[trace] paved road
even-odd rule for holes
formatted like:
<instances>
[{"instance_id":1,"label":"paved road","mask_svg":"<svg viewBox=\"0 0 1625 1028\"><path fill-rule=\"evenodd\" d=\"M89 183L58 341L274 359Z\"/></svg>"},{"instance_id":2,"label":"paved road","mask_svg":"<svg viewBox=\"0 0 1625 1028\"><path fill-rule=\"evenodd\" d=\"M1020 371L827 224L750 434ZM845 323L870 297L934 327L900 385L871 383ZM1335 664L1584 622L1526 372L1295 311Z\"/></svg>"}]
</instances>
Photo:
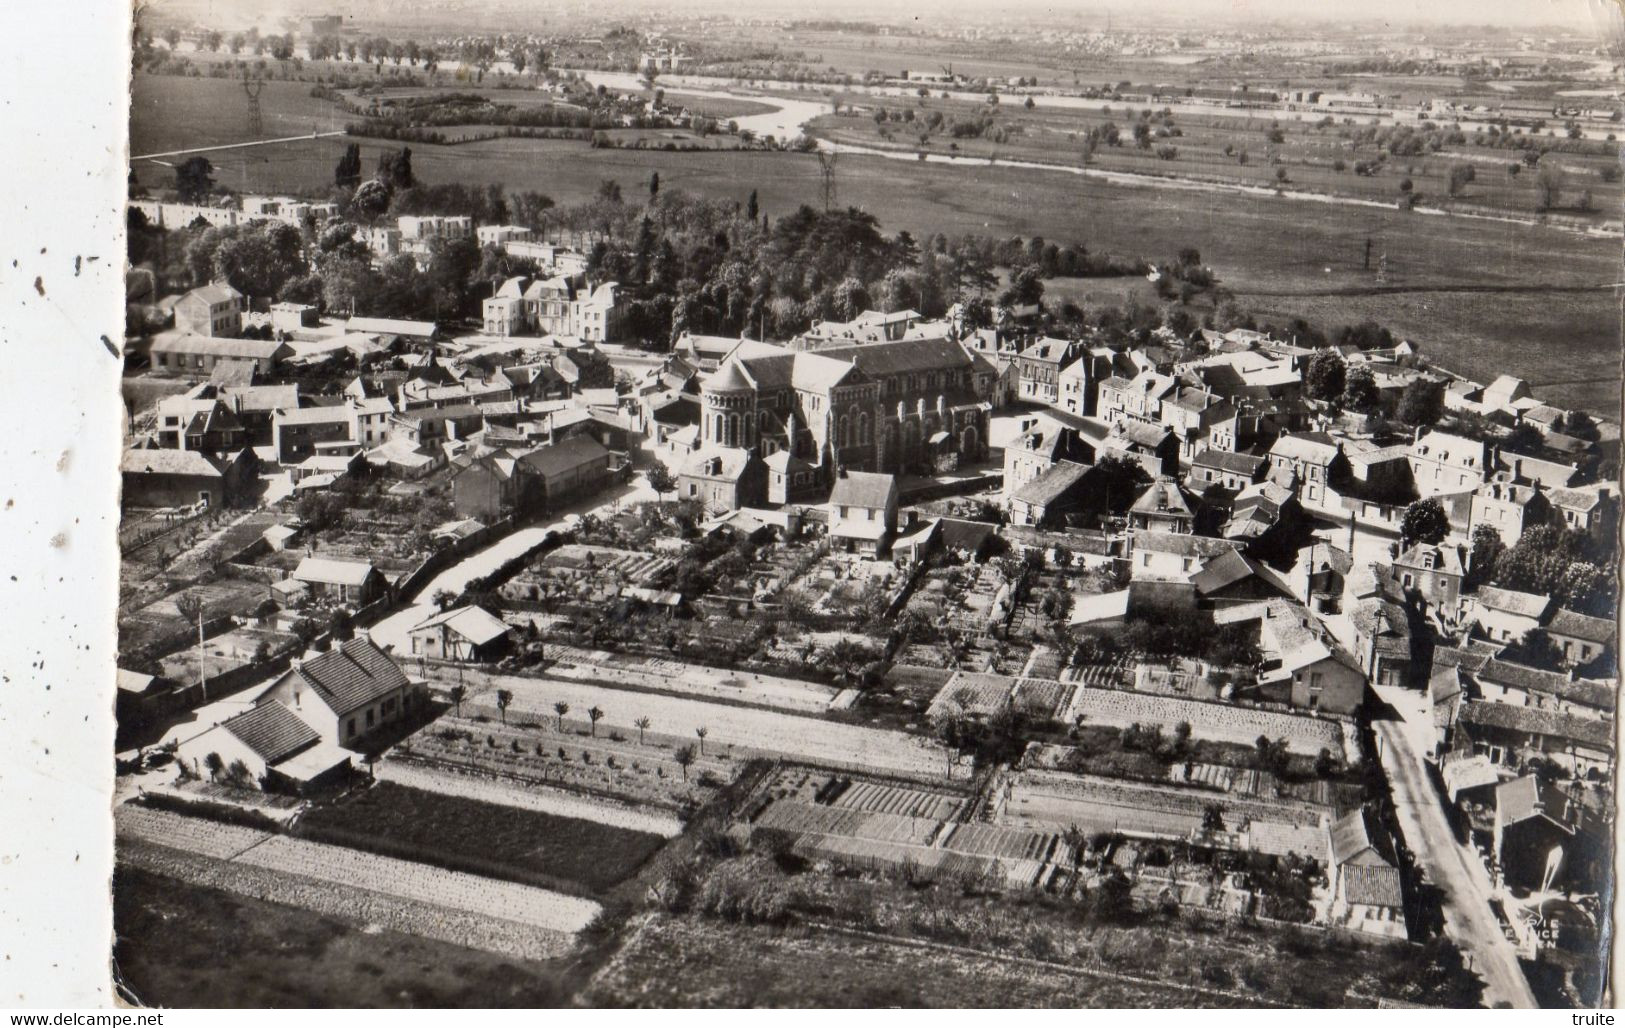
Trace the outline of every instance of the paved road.
<instances>
[{"instance_id":1,"label":"paved road","mask_svg":"<svg viewBox=\"0 0 1625 1028\"><path fill-rule=\"evenodd\" d=\"M1393 688L1373 686L1378 695L1401 715L1401 719L1374 721L1382 762L1393 787L1393 796L1401 830L1427 880L1443 891L1442 903L1447 935L1460 946L1475 971L1485 980L1485 1005L1509 1004L1518 1008L1538 1008L1510 942L1505 937L1489 905L1491 890L1488 876L1476 854L1456 841L1420 754L1417 738L1425 712L1416 694Z\"/></svg>"}]
</instances>

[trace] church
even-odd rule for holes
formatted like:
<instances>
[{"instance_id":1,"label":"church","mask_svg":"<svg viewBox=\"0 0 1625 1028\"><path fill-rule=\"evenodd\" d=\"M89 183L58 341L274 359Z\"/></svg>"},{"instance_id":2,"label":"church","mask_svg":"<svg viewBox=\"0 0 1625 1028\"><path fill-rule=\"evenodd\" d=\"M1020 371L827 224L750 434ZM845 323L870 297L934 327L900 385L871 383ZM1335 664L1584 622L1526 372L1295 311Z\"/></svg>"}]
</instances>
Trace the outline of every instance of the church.
<instances>
[{"instance_id":1,"label":"church","mask_svg":"<svg viewBox=\"0 0 1625 1028\"><path fill-rule=\"evenodd\" d=\"M812 351L791 351L767 344L744 341L701 386L701 452L744 448L764 458L782 450L810 465L830 482L836 469L911 474L929 473L946 462L975 461L985 457L996 371L987 360L956 341L944 338L924 338L870 343Z\"/></svg>"}]
</instances>

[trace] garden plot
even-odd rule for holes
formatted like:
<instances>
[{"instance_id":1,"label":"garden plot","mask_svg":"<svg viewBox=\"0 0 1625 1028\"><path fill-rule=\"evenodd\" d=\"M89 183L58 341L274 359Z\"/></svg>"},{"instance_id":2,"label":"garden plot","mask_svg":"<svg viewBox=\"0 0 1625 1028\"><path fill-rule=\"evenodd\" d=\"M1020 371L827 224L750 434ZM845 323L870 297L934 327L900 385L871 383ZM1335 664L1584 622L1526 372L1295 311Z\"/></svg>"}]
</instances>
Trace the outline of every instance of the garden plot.
<instances>
[{"instance_id":1,"label":"garden plot","mask_svg":"<svg viewBox=\"0 0 1625 1028\"><path fill-rule=\"evenodd\" d=\"M1073 690L1073 686L1052 679L1032 678L1023 678L1018 681L1013 694L1013 701L1016 707L1033 716L1047 719L1054 718L1060 710L1065 708Z\"/></svg>"},{"instance_id":2,"label":"garden plot","mask_svg":"<svg viewBox=\"0 0 1625 1028\"><path fill-rule=\"evenodd\" d=\"M681 833L682 824L675 814L651 808L629 806L537 785L523 786L482 776L387 759L376 767L377 779L413 788L467 798L495 805L542 812L672 838Z\"/></svg>"},{"instance_id":3,"label":"garden plot","mask_svg":"<svg viewBox=\"0 0 1625 1028\"><path fill-rule=\"evenodd\" d=\"M551 786L584 793L590 797L598 794L672 811L689 802L702 802L715 787L734 778L738 764L712 745L685 770L676 759L676 750L698 740L648 732L642 742L613 729L593 736L588 725L567 720L561 733L556 714L526 714L510 710L507 725L448 717L419 731L392 753L392 758L428 768L494 776L527 785ZM464 702L465 713L498 714L496 707Z\"/></svg>"},{"instance_id":4,"label":"garden plot","mask_svg":"<svg viewBox=\"0 0 1625 1028\"><path fill-rule=\"evenodd\" d=\"M119 836L248 866L310 878L322 882L572 935L586 926L601 910L595 902L547 890L505 882L325 844L204 821L162 811L125 806L120 808L116 821Z\"/></svg>"},{"instance_id":5,"label":"garden plot","mask_svg":"<svg viewBox=\"0 0 1625 1028\"><path fill-rule=\"evenodd\" d=\"M934 819L839 808L793 800L774 800L756 818L753 827L787 832L799 836L811 834L846 837L909 846L929 846L944 826L944 822Z\"/></svg>"},{"instance_id":6,"label":"garden plot","mask_svg":"<svg viewBox=\"0 0 1625 1028\"><path fill-rule=\"evenodd\" d=\"M508 716L517 712L538 719L552 718L554 703L567 702L578 721L593 706L604 712L599 734L613 728L635 736L637 718L648 716L658 732L681 738L693 736L698 727L709 730L703 748L734 756L785 756L817 764L935 779L944 773L948 756L939 744L910 734L767 710L730 706L650 693L634 693L585 683L525 677L476 675L469 678L486 684L479 701L491 705L496 688L510 689L515 697Z\"/></svg>"},{"instance_id":7,"label":"garden plot","mask_svg":"<svg viewBox=\"0 0 1625 1028\"><path fill-rule=\"evenodd\" d=\"M972 672L956 672L940 689L927 711L927 716L934 719L950 717L961 714L983 717L991 717L1009 706L1017 680L1009 676Z\"/></svg>"},{"instance_id":8,"label":"garden plot","mask_svg":"<svg viewBox=\"0 0 1625 1028\"><path fill-rule=\"evenodd\" d=\"M1189 724L1194 737L1252 747L1260 735L1286 740L1289 752L1314 756L1326 748L1336 757L1344 757L1343 732L1336 722L1305 716L1218 703L1211 703L1111 689L1077 688L1064 711L1062 720L1125 727L1135 724L1160 726L1169 731L1182 722Z\"/></svg>"},{"instance_id":9,"label":"garden plot","mask_svg":"<svg viewBox=\"0 0 1625 1028\"><path fill-rule=\"evenodd\" d=\"M1053 647L1048 645L1036 646L1030 657L1024 674L1030 678L1043 679L1060 679L1062 670L1066 665L1065 656Z\"/></svg>"},{"instance_id":10,"label":"garden plot","mask_svg":"<svg viewBox=\"0 0 1625 1028\"><path fill-rule=\"evenodd\" d=\"M554 644L547 649L554 662L548 669L550 675L571 680L595 681L635 688L675 692L747 702L802 713L824 713L840 690L823 684L767 674L748 673L663 658L646 658Z\"/></svg>"},{"instance_id":11,"label":"garden plot","mask_svg":"<svg viewBox=\"0 0 1625 1028\"><path fill-rule=\"evenodd\" d=\"M838 808L906 816L950 820L957 818L964 807L965 802L961 797L894 785L863 781L850 781L828 802Z\"/></svg>"},{"instance_id":12,"label":"garden plot","mask_svg":"<svg viewBox=\"0 0 1625 1028\"><path fill-rule=\"evenodd\" d=\"M1061 680L1077 685L1081 688L1100 689L1132 689L1134 681L1134 668L1126 656L1111 663L1103 664L1099 663L1068 666L1060 673Z\"/></svg>"},{"instance_id":13,"label":"garden plot","mask_svg":"<svg viewBox=\"0 0 1625 1028\"><path fill-rule=\"evenodd\" d=\"M671 558L650 553L583 544L566 544L548 554L542 562L543 568L622 578L631 585L643 586L677 563Z\"/></svg>"},{"instance_id":14,"label":"garden plot","mask_svg":"<svg viewBox=\"0 0 1625 1028\"><path fill-rule=\"evenodd\" d=\"M1258 801L1203 790L1183 789L1029 769L1011 776L1001 820L1014 825L1054 829L1075 826L1087 833L1107 832L1175 839L1189 839L1202 832L1206 810L1213 805L1220 807L1227 831L1239 835L1237 847L1280 856L1290 852L1320 856L1325 848L1325 823L1333 812L1300 804Z\"/></svg>"}]
</instances>

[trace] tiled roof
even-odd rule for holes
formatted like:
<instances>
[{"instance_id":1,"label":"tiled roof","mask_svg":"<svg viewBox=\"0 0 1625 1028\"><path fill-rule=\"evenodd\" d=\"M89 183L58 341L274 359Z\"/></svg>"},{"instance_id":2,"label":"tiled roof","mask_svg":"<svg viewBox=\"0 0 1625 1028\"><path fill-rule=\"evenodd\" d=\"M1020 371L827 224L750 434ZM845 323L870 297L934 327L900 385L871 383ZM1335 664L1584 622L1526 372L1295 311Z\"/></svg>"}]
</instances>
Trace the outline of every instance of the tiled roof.
<instances>
[{"instance_id":1,"label":"tiled roof","mask_svg":"<svg viewBox=\"0 0 1625 1028\"><path fill-rule=\"evenodd\" d=\"M1214 468L1246 477L1252 477L1267 462L1265 458L1246 454L1206 448L1196 454L1192 461L1193 466Z\"/></svg>"},{"instance_id":2,"label":"tiled roof","mask_svg":"<svg viewBox=\"0 0 1625 1028\"><path fill-rule=\"evenodd\" d=\"M154 340L149 352L157 353L207 354L225 358L270 359L288 350L287 344L275 341L181 334L167 338Z\"/></svg>"},{"instance_id":3,"label":"tiled roof","mask_svg":"<svg viewBox=\"0 0 1625 1028\"><path fill-rule=\"evenodd\" d=\"M317 742L320 737L318 733L279 702L272 701L222 722L221 726L251 749L268 764L273 764Z\"/></svg>"},{"instance_id":4,"label":"tiled roof","mask_svg":"<svg viewBox=\"0 0 1625 1028\"><path fill-rule=\"evenodd\" d=\"M197 451L170 449L131 449L124 452L121 458L121 472L128 474L157 474L220 477L224 468L213 459Z\"/></svg>"},{"instance_id":5,"label":"tiled roof","mask_svg":"<svg viewBox=\"0 0 1625 1028\"><path fill-rule=\"evenodd\" d=\"M1017 490L1011 497L1013 501L1042 506L1052 502L1086 477L1092 469L1088 466L1067 461L1061 461L1048 468L1040 475Z\"/></svg>"},{"instance_id":6,"label":"tiled roof","mask_svg":"<svg viewBox=\"0 0 1625 1028\"><path fill-rule=\"evenodd\" d=\"M1331 856L1334 864L1341 865L1360 856L1373 854L1385 863L1387 859L1382 845L1383 837L1381 830L1374 822L1366 808L1359 807L1333 822L1330 831Z\"/></svg>"},{"instance_id":7,"label":"tiled roof","mask_svg":"<svg viewBox=\"0 0 1625 1028\"><path fill-rule=\"evenodd\" d=\"M1547 595L1526 593L1495 587L1485 586L1478 589L1477 602L1486 608L1525 617L1539 619L1544 615L1551 601Z\"/></svg>"},{"instance_id":8,"label":"tiled roof","mask_svg":"<svg viewBox=\"0 0 1625 1028\"><path fill-rule=\"evenodd\" d=\"M294 673L309 685L336 714L342 715L372 702L408 684L407 677L393 660L368 639L357 637L318 657L295 666Z\"/></svg>"},{"instance_id":9,"label":"tiled roof","mask_svg":"<svg viewBox=\"0 0 1625 1028\"><path fill-rule=\"evenodd\" d=\"M896 489L896 478L890 474L850 471L843 476L836 478L829 501L831 505L879 509L887 507Z\"/></svg>"},{"instance_id":10,"label":"tiled roof","mask_svg":"<svg viewBox=\"0 0 1625 1028\"><path fill-rule=\"evenodd\" d=\"M1611 620L1584 615L1570 610L1560 608L1552 616L1547 626L1547 632L1575 638L1604 645L1612 645L1616 638L1616 624Z\"/></svg>"},{"instance_id":11,"label":"tiled roof","mask_svg":"<svg viewBox=\"0 0 1625 1028\"><path fill-rule=\"evenodd\" d=\"M1396 868L1385 865L1347 865L1342 870L1345 901L1350 904L1394 908L1401 908L1403 904L1399 873Z\"/></svg>"},{"instance_id":12,"label":"tiled roof","mask_svg":"<svg viewBox=\"0 0 1625 1028\"><path fill-rule=\"evenodd\" d=\"M1577 715L1550 709L1491 702L1465 702L1458 717L1461 723L1574 741L1612 751L1613 731L1608 720Z\"/></svg>"},{"instance_id":13,"label":"tiled roof","mask_svg":"<svg viewBox=\"0 0 1625 1028\"><path fill-rule=\"evenodd\" d=\"M1606 683L1584 679L1572 679L1566 674L1532 668L1498 659L1491 659L1476 673L1480 681L1519 690L1533 694L1546 695L1602 710L1613 710L1615 705L1615 692L1613 687Z\"/></svg>"},{"instance_id":14,"label":"tiled roof","mask_svg":"<svg viewBox=\"0 0 1625 1028\"><path fill-rule=\"evenodd\" d=\"M534 450L520 458L531 470L545 477L564 473L588 464L604 462L610 453L598 441L589 435L578 435L557 443Z\"/></svg>"}]
</instances>

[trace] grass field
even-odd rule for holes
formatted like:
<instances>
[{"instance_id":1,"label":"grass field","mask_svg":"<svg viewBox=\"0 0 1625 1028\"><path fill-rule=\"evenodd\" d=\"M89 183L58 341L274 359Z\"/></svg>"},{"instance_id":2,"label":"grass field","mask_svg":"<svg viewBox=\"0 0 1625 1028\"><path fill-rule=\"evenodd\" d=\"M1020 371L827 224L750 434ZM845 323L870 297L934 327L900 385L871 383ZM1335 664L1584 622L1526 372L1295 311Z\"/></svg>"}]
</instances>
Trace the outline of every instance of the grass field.
<instances>
[{"instance_id":1,"label":"grass field","mask_svg":"<svg viewBox=\"0 0 1625 1028\"><path fill-rule=\"evenodd\" d=\"M580 999L593 1006L678 1007L944 1008L997 1006L1010 1008L1220 1006L1213 998L1174 987L1130 982L995 957L929 949L815 930L770 928L656 914L644 925Z\"/></svg>"},{"instance_id":2,"label":"grass field","mask_svg":"<svg viewBox=\"0 0 1625 1028\"><path fill-rule=\"evenodd\" d=\"M877 213L886 231L1039 235L1056 242L1080 241L1095 251L1164 259L1191 245L1244 302L1277 319L1304 316L1330 329L1373 317L1408 334L1433 361L1463 373L1512 372L1528 379L1539 395L1600 412L1614 411L1620 378L1613 293L1546 294L1546 287L1608 284L1618 280L1619 242L1538 226L1222 192L1187 184L1118 184L1059 171L939 164L846 154L838 166L839 201ZM586 200L605 177L619 181L631 196L657 170L664 186L742 202L756 188L763 212L778 218L821 195L818 163L812 155L773 152L695 153L595 149L572 141L503 139L451 147L413 146L414 170L427 182L501 183L510 189L540 189L562 204ZM212 156L221 182L236 189L326 191L345 139L304 140ZM154 79L202 104L209 88L220 105L230 102L231 81ZM208 133L196 119L175 118L164 147L194 145ZM1377 287L1376 255L1387 254L1386 286L1409 291L1376 297L1357 292ZM136 171L147 185L168 185L169 171L144 163ZM386 144L362 142L363 167L371 167ZM1462 287L1505 289L1503 294L1461 292ZM1373 268L1363 268L1367 238L1372 242ZM303 94L294 104L316 103Z\"/></svg>"},{"instance_id":3,"label":"grass field","mask_svg":"<svg viewBox=\"0 0 1625 1028\"><path fill-rule=\"evenodd\" d=\"M377 849L399 857L416 852L416 860L524 881L533 875L575 883L592 891L605 890L634 873L664 842L660 836L532 810L515 808L382 782L364 793L309 812L300 823L300 833L318 839Z\"/></svg>"},{"instance_id":4,"label":"grass field","mask_svg":"<svg viewBox=\"0 0 1625 1028\"><path fill-rule=\"evenodd\" d=\"M392 931L372 931L332 917L200 886L121 864L116 870L113 887L116 964L120 979L145 1005L171 1007L554 1007L566 1001L572 987L563 963L532 963Z\"/></svg>"},{"instance_id":5,"label":"grass field","mask_svg":"<svg viewBox=\"0 0 1625 1028\"><path fill-rule=\"evenodd\" d=\"M1375 159L1378 147L1370 143L1357 147L1337 134L1348 126L1316 127L1317 116L1303 113L1304 122L1265 113L1257 117L1177 111L1170 118L1181 136L1151 137L1149 149L1136 148L1129 131L1143 110L1161 111L1161 105L1096 104L1086 108L1056 106L1041 98L1028 110L1017 97L1008 97L997 107L998 122L1010 132L1004 144L978 138L953 139L946 131L928 133L925 145L918 142L927 116L934 113L964 121L975 118L985 105L964 100L850 94L836 94L847 105L857 105L857 113L819 117L813 123L814 134L843 143L929 152L1079 165L1082 136L1110 121L1122 131L1122 146L1097 148L1092 165L1104 170L1190 177L1274 188L1278 169L1286 170L1288 188L1391 203L1398 202L1401 181L1409 179L1426 204L1451 203L1464 209L1502 212L1527 217L1536 211L1536 175L1525 166L1517 176L1507 174L1507 165L1520 162L1520 151L1465 145L1426 155L1390 158L1374 176L1355 175L1352 164ZM1602 180L1602 170L1614 162L1610 157L1559 154L1547 159L1561 165L1567 176L1564 204L1574 205L1583 191L1591 192L1594 220L1618 216L1622 185ZM1453 166L1469 164L1477 176L1455 199L1448 197L1448 179ZM877 125L869 114L877 107L914 119ZM1264 133L1278 122L1283 142L1272 145ZM1173 160L1159 159L1157 149L1165 144L1178 150ZM1248 153L1246 165L1224 149ZM1153 116L1151 126L1161 128L1161 117Z\"/></svg>"},{"instance_id":6,"label":"grass field","mask_svg":"<svg viewBox=\"0 0 1625 1028\"><path fill-rule=\"evenodd\" d=\"M251 134L247 124L248 101L240 80L137 74L132 78L130 127L132 155L238 143L258 138L277 138L320 131L342 130L347 118L333 103L310 96L311 83L272 80L265 82L259 100L262 112L263 133Z\"/></svg>"}]
</instances>

